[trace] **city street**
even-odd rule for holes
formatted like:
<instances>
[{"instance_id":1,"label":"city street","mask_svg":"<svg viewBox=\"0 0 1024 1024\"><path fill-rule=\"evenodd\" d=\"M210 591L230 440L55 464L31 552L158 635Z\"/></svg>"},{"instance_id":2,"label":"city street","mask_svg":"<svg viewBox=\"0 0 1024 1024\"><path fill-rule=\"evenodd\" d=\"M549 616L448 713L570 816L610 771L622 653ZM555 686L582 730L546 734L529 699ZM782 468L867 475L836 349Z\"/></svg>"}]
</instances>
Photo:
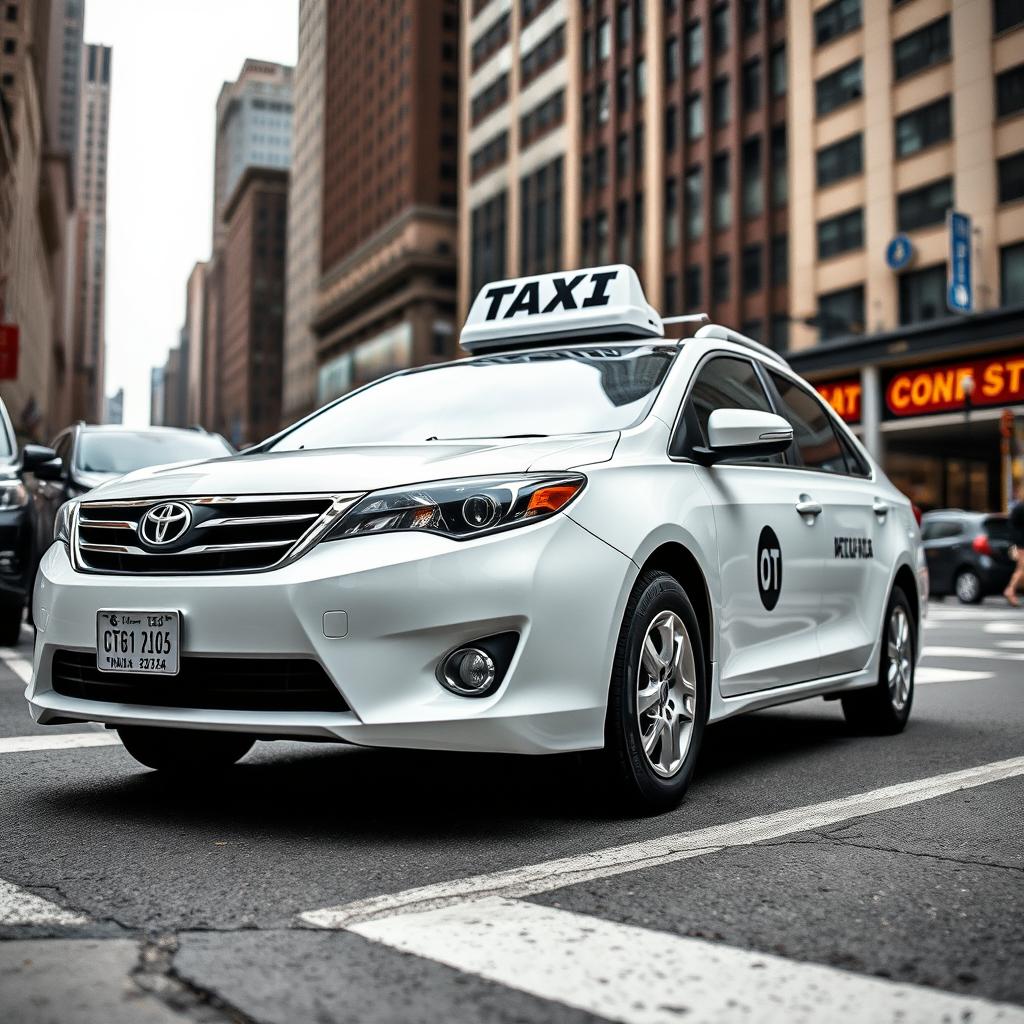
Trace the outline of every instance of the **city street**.
<instances>
[{"instance_id":1,"label":"city street","mask_svg":"<svg viewBox=\"0 0 1024 1024\"><path fill-rule=\"evenodd\" d=\"M931 603L911 722L900 737L863 737L847 730L838 703L817 699L712 726L688 797L676 812L641 820L613 815L580 761L401 753L286 742L263 743L224 777L195 784L166 781L133 762L110 733L93 726L34 727L21 698L32 650L27 626L20 647L0 652L0 1018L13 1022L330 1021L474 1022L609 1019L630 1022L776 1020L1024 1021L1024 611L993 600L973 609L949 600Z\"/></svg>"}]
</instances>

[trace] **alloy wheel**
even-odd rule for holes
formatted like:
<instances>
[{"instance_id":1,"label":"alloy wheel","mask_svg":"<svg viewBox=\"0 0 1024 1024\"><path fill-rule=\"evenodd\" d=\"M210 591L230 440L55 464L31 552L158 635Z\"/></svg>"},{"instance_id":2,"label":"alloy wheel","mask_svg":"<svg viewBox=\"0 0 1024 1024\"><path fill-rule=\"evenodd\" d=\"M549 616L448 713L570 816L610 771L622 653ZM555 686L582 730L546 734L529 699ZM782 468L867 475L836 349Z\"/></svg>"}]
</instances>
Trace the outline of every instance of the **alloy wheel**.
<instances>
[{"instance_id":1,"label":"alloy wheel","mask_svg":"<svg viewBox=\"0 0 1024 1024\"><path fill-rule=\"evenodd\" d=\"M911 630L909 620L904 608L898 605L892 609L889 620L887 635L888 669L887 681L891 700L894 708L901 712L909 700L913 679L913 667Z\"/></svg>"},{"instance_id":2,"label":"alloy wheel","mask_svg":"<svg viewBox=\"0 0 1024 1024\"><path fill-rule=\"evenodd\" d=\"M650 766L658 775L668 778L675 774L683 764L691 742L697 699L694 648L682 619L674 611L662 611L651 621L643 641L637 672L637 722L643 750Z\"/></svg>"},{"instance_id":3,"label":"alloy wheel","mask_svg":"<svg viewBox=\"0 0 1024 1024\"><path fill-rule=\"evenodd\" d=\"M980 582L977 576L972 572L967 571L961 573L956 580L956 587L957 597L964 603L973 603L977 600L980 589Z\"/></svg>"}]
</instances>

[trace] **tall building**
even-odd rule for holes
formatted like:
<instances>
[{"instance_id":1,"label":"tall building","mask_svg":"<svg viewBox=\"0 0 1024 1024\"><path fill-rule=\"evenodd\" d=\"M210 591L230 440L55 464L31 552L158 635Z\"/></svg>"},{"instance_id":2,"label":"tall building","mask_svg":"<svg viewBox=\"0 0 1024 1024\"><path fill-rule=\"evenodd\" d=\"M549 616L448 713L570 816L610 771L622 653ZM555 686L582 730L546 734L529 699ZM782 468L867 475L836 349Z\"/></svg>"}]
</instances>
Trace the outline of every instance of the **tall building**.
<instances>
[{"instance_id":1,"label":"tall building","mask_svg":"<svg viewBox=\"0 0 1024 1024\"><path fill-rule=\"evenodd\" d=\"M81 88L85 0L51 0L49 47L47 62L47 90L46 119L49 126L50 145L54 148L71 154L73 164L79 141L79 127L81 104Z\"/></svg>"},{"instance_id":2,"label":"tall building","mask_svg":"<svg viewBox=\"0 0 1024 1024\"><path fill-rule=\"evenodd\" d=\"M187 370L185 416L188 426L201 423L206 396L204 392L207 385L203 375L206 337L206 298L205 294L208 266L207 262L196 262L187 280L185 320L182 336L182 343L187 352Z\"/></svg>"},{"instance_id":3,"label":"tall building","mask_svg":"<svg viewBox=\"0 0 1024 1024\"><path fill-rule=\"evenodd\" d=\"M290 165L293 94L293 67L247 58L235 82L225 82L217 99L215 151L213 218L213 248L219 248L224 238L224 209L244 171L250 166L286 168Z\"/></svg>"},{"instance_id":4,"label":"tall building","mask_svg":"<svg viewBox=\"0 0 1024 1024\"><path fill-rule=\"evenodd\" d=\"M626 262L637 268L650 301L670 314L702 309L780 348L787 344L787 303L786 24L779 0L724 4L703 0L571 2L564 0L523 0L508 4L462 0L467 29L463 44L463 157L462 264L470 270L462 280L461 309L485 280L570 266Z\"/></svg>"},{"instance_id":5,"label":"tall building","mask_svg":"<svg viewBox=\"0 0 1024 1024\"><path fill-rule=\"evenodd\" d=\"M83 51L82 105L77 156L78 172L78 212L77 291L75 313L75 417L96 421L102 414L105 346L106 210L107 164L112 59L112 48L97 44L86 44Z\"/></svg>"},{"instance_id":6,"label":"tall building","mask_svg":"<svg viewBox=\"0 0 1024 1024\"><path fill-rule=\"evenodd\" d=\"M163 425L165 401L165 366L151 368L150 383L150 423L154 426Z\"/></svg>"},{"instance_id":7,"label":"tall building","mask_svg":"<svg viewBox=\"0 0 1024 1024\"><path fill-rule=\"evenodd\" d=\"M394 369L450 357L455 352L457 167L458 163L458 0L394 0L385 18L377 5L354 0L329 0L326 6L324 104L322 124L323 172L320 219L320 283L313 328L317 336L318 402Z\"/></svg>"},{"instance_id":8,"label":"tall building","mask_svg":"<svg viewBox=\"0 0 1024 1024\"><path fill-rule=\"evenodd\" d=\"M124 400L124 387L118 389L115 393L106 397L105 402L103 419L103 423L108 424L123 424Z\"/></svg>"},{"instance_id":9,"label":"tall building","mask_svg":"<svg viewBox=\"0 0 1024 1024\"><path fill-rule=\"evenodd\" d=\"M292 132L292 159L289 191L285 334L284 338L282 414L284 422L292 422L313 409L316 403L316 340L311 324L315 311L320 268L320 230L323 148L326 0L299 0L298 63L295 70L295 93Z\"/></svg>"},{"instance_id":10,"label":"tall building","mask_svg":"<svg viewBox=\"0 0 1024 1024\"><path fill-rule=\"evenodd\" d=\"M882 461L894 481L924 508L949 505L980 509L1004 507L1009 491L1008 465L999 431L1004 409L1024 415L1024 4L1010 0L843 0L829 3L789 0L791 175L796 202L790 207L793 366L814 379ZM946 217L952 209L970 218L963 237L954 237ZM973 287L957 295L955 286L967 261L973 266ZM957 313L959 303L974 291L969 313Z\"/></svg>"},{"instance_id":11,"label":"tall building","mask_svg":"<svg viewBox=\"0 0 1024 1024\"><path fill-rule=\"evenodd\" d=\"M277 432L280 424L282 355L284 322L284 280L287 222L288 174L285 170L251 167L245 171L225 205L220 358L219 376L221 421L214 426L237 447L249 446Z\"/></svg>"}]
</instances>

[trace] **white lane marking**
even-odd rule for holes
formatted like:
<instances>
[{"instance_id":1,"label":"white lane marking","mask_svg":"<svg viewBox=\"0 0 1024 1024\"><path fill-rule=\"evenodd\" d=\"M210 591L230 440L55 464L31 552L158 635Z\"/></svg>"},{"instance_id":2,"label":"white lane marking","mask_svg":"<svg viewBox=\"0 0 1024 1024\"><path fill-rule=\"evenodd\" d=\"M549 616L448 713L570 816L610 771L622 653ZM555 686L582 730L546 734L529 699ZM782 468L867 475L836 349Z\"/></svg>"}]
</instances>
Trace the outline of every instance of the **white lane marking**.
<instances>
[{"instance_id":1,"label":"white lane marking","mask_svg":"<svg viewBox=\"0 0 1024 1024\"><path fill-rule=\"evenodd\" d=\"M923 650L923 657L935 657L952 658L1024 661L1024 654L1015 654L992 649L974 648L951 646L926 646Z\"/></svg>"},{"instance_id":2,"label":"white lane marking","mask_svg":"<svg viewBox=\"0 0 1024 1024\"><path fill-rule=\"evenodd\" d=\"M678 936L519 901L490 898L432 911L401 915L355 925L351 930L379 943L438 962L533 995L626 1024L676 1024L680 1021L713 1024L798 1024L838 1020L847 1024L930 1024L935 1021L1024 1022L1024 1010L1013 1006L855 974L837 969L734 948L713 942Z\"/></svg>"},{"instance_id":3,"label":"white lane marking","mask_svg":"<svg viewBox=\"0 0 1024 1024\"><path fill-rule=\"evenodd\" d=\"M994 673L987 672L956 670L942 667L921 666L916 669L914 679L915 685L920 685L949 682L964 682L994 678Z\"/></svg>"},{"instance_id":4,"label":"white lane marking","mask_svg":"<svg viewBox=\"0 0 1024 1024\"><path fill-rule=\"evenodd\" d=\"M1024 616L1018 621L1000 621L986 622L983 626L983 631L992 634L1003 634L1024 636Z\"/></svg>"},{"instance_id":5,"label":"white lane marking","mask_svg":"<svg viewBox=\"0 0 1024 1024\"><path fill-rule=\"evenodd\" d=\"M889 786L833 800L692 831L637 842L492 873L478 875L377 896L334 907L308 911L298 915L303 922L328 929L346 928L357 922L406 910L428 910L475 897L489 896L520 897L685 859L731 847L748 845L911 804L1024 774L1024 755L936 776Z\"/></svg>"},{"instance_id":6,"label":"white lane marking","mask_svg":"<svg viewBox=\"0 0 1024 1024\"><path fill-rule=\"evenodd\" d=\"M0 737L0 754L17 753L24 752L119 745L121 741L116 732L108 731L99 732L91 731L78 733L44 734L8 737Z\"/></svg>"},{"instance_id":7,"label":"white lane marking","mask_svg":"<svg viewBox=\"0 0 1024 1024\"><path fill-rule=\"evenodd\" d=\"M0 879L0 925L44 925L73 926L85 924L89 920L85 916L66 910L7 881Z\"/></svg>"},{"instance_id":8,"label":"white lane marking","mask_svg":"<svg viewBox=\"0 0 1024 1024\"><path fill-rule=\"evenodd\" d=\"M32 674L32 663L30 659L23 656L24 652L16 648L4 647L0 649L0 658L24 683L28 684Z\"/></svg>"},{"instance_id":9,"label":"white lane marking","mask_svg":"<svg viewBox=\"0 0 1024 1024\"><path fill-rule=\"evenodd\" d=\"M1024 640L1002 640L1000 641L996 641L996 646L999 648L1012 649L1024 649Z\"/></svg>"}]
</instances>

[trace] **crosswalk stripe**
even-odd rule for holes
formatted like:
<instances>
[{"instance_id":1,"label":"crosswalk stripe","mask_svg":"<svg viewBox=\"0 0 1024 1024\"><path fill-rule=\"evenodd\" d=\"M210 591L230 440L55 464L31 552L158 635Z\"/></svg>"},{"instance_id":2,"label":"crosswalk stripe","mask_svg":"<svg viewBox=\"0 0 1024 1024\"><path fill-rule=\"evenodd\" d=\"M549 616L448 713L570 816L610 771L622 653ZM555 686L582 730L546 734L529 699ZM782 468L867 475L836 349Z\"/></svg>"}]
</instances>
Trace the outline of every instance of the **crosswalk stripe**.
<instances>
[{"instance_id":1,"label":"crosswalk stripe","mask_svg":"<svg viewBox=\"0 0 1024 1024\"><path fill-rule=\"evenodd\" d=\"M88 730L90 731L71 733L38 734L9 737L0 737L0 754L119 745L121 741L116 732Z\"/></svg>"},{"instance_id":2,"label":"crosswalk stripe","mask_svg":"<svg viewBox=\"0 0 1024 1024\"><path fill-rule=\"evenodd\" d=\"M88 919L84 916L64 909L52 902L29 892L0 878L0 926L21 925L75 926L87 923Z\"/></svg>"},{"instance_id":3,"label":"crosswalk stripe","mask_svg":"<svg viewBox=\"0 0 1024 1024\"><path fill-rule=\"evenodd\" d=\"M976 1024L1022 1024L1024 1015L1022 1008L856 974L834 968L733 948L719 943L668 934L517 900L487 898L429 911L403 914L356 924L350 930L392 948L424 957L533 995L627 1024L735 1024L801 1024L826 1020L854 1024L930 1024L935 1021L969 1020Z\"/></svg>"},{"instance_id":4,"label":"crosswalk stripe","mask_svg":"<svg viewBox=\"0 0 1024 1024\"><path fill-rule=\"evenodd\" d=\"M902 783L819 803L700 829L500 871L384 894L342 905L300 913L300 920L320 928L343 929L368 919L415 909L427 910L482 896L520 897L711 853L729 847L744 846L908 805L1024 774L1024 755L936 776Z\"/></svg>"},{"instance_id":5,"label":"crosswalk stripe","mask_svg":"<svg viewBox=\"0 0 1024 1024\"><path fill-rule=\"evenodd\" d=\"M942 667L922 665L916 669L914 680L916 685L920 685L950 682L962 682L975 681L994 678L994 673L983 671L973 671L959 670Z\"/></svg>"},{"instance_id":6,"label":"crosswalk stripe","mask_svg":"<svg viewBox=\"0 0 1024 1024\"><path fill-rule=\"evenodd\" d=\"M23 656L23 652L18 649L6 647L8 648L0 648L0 658L24 683L28 684L32 674L32 662Z\"/></svg>"},{"instance_id":7,"label":"crosswalk stripe","mask_svg":"<svg viewBox=\"0 0 1024 1024\"><path fill-rule=\"evenodd\" d=\"M926 646L923 650L923 657L932 657L972 659L984 659L1018 661L1024 661L1024 653L1011 653L1004 651L990 649L949 646Z\"/></svg>"}]
</instances>

